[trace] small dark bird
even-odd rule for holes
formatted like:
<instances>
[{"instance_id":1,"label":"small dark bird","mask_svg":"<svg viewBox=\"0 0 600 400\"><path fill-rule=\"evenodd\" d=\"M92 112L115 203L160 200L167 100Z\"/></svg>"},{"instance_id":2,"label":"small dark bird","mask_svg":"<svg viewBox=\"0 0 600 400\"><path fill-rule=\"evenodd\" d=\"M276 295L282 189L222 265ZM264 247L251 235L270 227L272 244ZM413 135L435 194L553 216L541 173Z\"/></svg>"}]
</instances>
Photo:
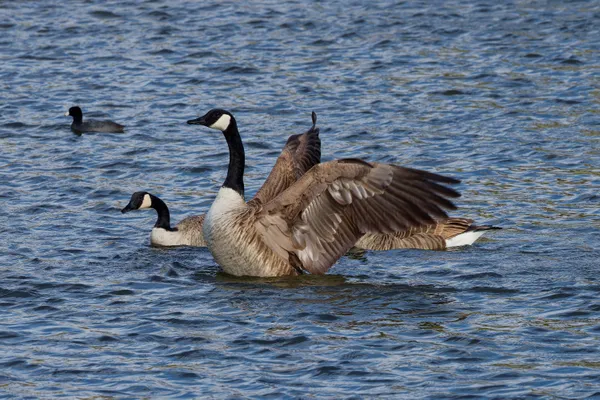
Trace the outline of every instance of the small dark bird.
<instances>
[{"instance_id":1,"label":"small dark bird","mask_svg":"<svg viewBox=\"0 0 600 400\"><path fill-rule=\"evenodd\" d=\"M73 116L73 121L71 125L71 129L74 133L79 134L86 132L120 133L124 133L124 126L109 120L102 121L94 120L88 120L83 123L83 116L81 108L77 106L73 106L65 114L65 116Z\"/></svg>"}]
</instances>

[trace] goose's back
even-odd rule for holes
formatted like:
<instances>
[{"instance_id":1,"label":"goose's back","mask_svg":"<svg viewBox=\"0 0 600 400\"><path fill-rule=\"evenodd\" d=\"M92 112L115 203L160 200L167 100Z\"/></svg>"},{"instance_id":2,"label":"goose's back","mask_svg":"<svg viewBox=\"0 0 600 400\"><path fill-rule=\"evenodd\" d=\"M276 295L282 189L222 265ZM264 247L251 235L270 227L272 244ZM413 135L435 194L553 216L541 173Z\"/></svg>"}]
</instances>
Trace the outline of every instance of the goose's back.
<instances>
[{"instance_id":1,"label":"goose's back","mask_svg":"<svg viewBox=\"0 0 600 400\"><path fill-rule=\"evenodd\" d=\"M191 246L202 247L206 247L206 242L204 238L203 229L203 224L206 216L205 214L199 215L187 217L178 223L176 227L182 236L182 240L186 245Z\"/></svg>"}]
</instances>

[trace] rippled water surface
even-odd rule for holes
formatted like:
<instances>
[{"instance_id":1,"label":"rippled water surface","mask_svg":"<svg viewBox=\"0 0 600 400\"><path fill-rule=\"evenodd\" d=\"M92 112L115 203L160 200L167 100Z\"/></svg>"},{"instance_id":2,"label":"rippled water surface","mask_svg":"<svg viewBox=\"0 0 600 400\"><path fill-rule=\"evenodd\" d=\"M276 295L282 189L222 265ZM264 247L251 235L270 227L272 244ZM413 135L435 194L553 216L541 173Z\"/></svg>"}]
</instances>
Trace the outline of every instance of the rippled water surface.
<instances>
[{"instance_id":1,"label":"rippled water surface","mask_svg":"<svg viewBox=\"0 0 600 400\"><path fill-rule=\"evenodd\" d=\"M600 398L600 4L596 1L378 1L280 2L92 1L77 2L25 1L0 2L0 380L0 397L156 398L161 397L270 398ZM428 169L462 178L458 215L504 227L471 247L445 252L404 251L372 252L342 258L327 275L273 280L231 278L221 273L206 248L150 249L148 236L156 216L151 212L119 213L134 191L149 190L169 203L174 221L206 211L226 174L227 148L220 133L184 124L215 106L235 113L246 146L248 195L257 191L289 134L307 130L313 109L319 115L324 159L359 157ZM109 118L128 126L124 134L72 134L64 110L79 103L86 117Z\"/></svg>"}]
</instances>

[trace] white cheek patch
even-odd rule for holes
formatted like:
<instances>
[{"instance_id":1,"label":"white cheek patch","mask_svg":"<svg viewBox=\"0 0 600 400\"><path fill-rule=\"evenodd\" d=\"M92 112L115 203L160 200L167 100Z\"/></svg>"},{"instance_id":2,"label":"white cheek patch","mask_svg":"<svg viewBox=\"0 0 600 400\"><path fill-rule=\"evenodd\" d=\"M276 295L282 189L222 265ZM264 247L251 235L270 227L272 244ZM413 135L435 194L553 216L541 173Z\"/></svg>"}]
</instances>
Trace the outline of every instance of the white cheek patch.
<instances>
[{"instance_id":1,"label":"white cheek patch","mask_svg":"<svg viewBox=\"0 0 600 400\"><path fill-rule=\"evenodd\" d=\"M209 127L209 128L216 129L221 131L225 131L228 127L230 123L231 118L228 114L223 114L215 123L210 126Z\"/></svg>"},{"instance_id":2,"label":"white cheek patch","mask_svg":"<svg viewBox=\"0 0 600 400\"><path fill-rule=\"evenodd\" d=\"M142 209L151 208L152 204L152 202L150 197L147 193L146 195L145 193L143 201L139 209Z\"/></svg>"},{"instance_id":3,"label":"white cheek patch","mask_svg":"<svg viewBox=\"0 0 600 400\"><path fill-rule=\"evenodd\" d=\"M66 116L69 116L70 115L69 111L67 111L63 114Z\"/></svg>"}]
</instances>

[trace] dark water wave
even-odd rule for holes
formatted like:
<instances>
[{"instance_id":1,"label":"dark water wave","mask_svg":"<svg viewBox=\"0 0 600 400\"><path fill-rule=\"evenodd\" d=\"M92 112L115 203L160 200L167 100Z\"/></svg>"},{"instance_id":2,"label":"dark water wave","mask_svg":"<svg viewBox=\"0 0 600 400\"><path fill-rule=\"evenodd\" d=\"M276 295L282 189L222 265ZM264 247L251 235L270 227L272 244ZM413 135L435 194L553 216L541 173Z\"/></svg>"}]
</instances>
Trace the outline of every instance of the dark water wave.
<instances>
[{"instance_id":1,"label":"dark water wave","mask_svg":"<svg viewBox=\"0 0 600 400\"><path fill-rule=\"evenodd\" d=\"M6 398L100 397L329 398L600 398L600 284L599 277L600 237L600 125L598 88L600 7L597 2L381 1L369 2L254 2L128 1L112 4L96 1L68 5L45 2L3 2L0 45L0 228L0 386ZM472 247L444 252L396 251L345 256L325 277L242 279L222 274L206 249L149 249L148 235L156 216L142 212L123 215L119 212L134 191L149 190L169 202L173 221L207 210L225 174L227 151L221 135L184 124L214 106L235 112L247 147L247 186L250 196L258 189L288 135L308 129L311 110L318 113L325 160L347 156L404 164L462 178L459 215L504 227ZM126 134L72 134L63 112L74 103L82 106L86 117L114 120L126 125Z\"/></svg>"}]
</instances>

